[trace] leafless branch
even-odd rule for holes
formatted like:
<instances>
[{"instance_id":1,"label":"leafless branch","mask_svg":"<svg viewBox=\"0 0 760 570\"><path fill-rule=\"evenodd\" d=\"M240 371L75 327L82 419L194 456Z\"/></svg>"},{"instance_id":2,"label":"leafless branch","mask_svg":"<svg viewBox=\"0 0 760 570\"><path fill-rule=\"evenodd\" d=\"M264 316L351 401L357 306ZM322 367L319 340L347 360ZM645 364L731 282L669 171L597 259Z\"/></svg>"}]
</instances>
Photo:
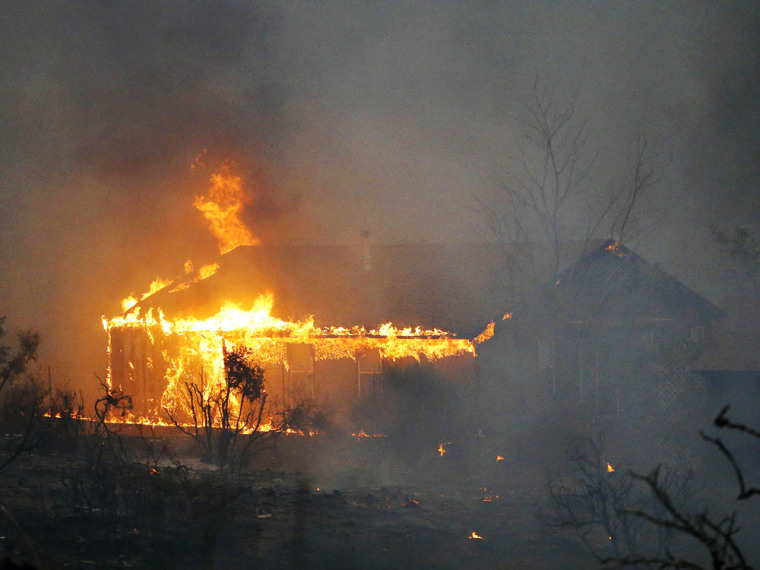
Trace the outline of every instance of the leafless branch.
<instances>
[{"instance_id":1,"label":"leafless branch","mask_svg":"<svg viewBox=\"0 0 760 570\"><path fill-rule=\"evenodd\" d=\"M632 215L636 206L638 206L643 195L660 181L660 172L665 167L665 163L656 163L651 155L651 151L646 135L640 134L638 138L631 184L622 210L619 216L619 229L616 236L619 241L623 240L628 223L633 220ZM616 219L610 234L615 235L614 226L618 223Z\"/></svg>"},{"instance_id":2,"label":"leafless branch","mask_svg":"<svg viewBox=\"0 0 760 570\"><path fill-rule=\"evenodd\" d=\"M747 563L741 549L733 538L739 529L736 523L736 513L715 520L705 511L695 515L689 515L676 505L667 490L660 482L660 467L648 475L631 474L633 478L646 484L659 504L666 510L663 516L652 514L644 510L636 509L625 511L630 515L641 518L658 527L668 529L692 537L708 550L712 566L714 570L731 568L738 570L747 570L751 568ZM624 562L629 566L636 562L660 568L703 568L697 564L684 559L676 559L669 552L663 559L633 557L621 560L607 559L606 564Z\"/></svg>"},{"instance_id":3,"label":"leafless branch","mask_svg":"<svg viewBox=\"0 0 760 570\"><path fill-rule=\"evenodd\" d=\"M592 114L581 114L575 98L564 99L550 86L543 85L537 80L529 98L521 103L522 112L513 122L519 136L514 156L508 157L512 165L503 181L495 186L493 191L472 201L490 233L506 251L513 251L526 242L536 242L530 246L530 259L522 259L518 268L516 259L507 259L508 282L515 293L526 296L537 284L551 281L566 263L570 243L575 240L587 241L599 236L599 232L609 230L607 237L627 235L637 219L636 212L642 197L659 181L658 173L664 165L654 161L649 141L642 134L637 142L632 181L624 185L608 185L605 191L597 191L589 184L596 169L599 152L593 148ZM526 265L532 265L533 272L526 271Z\"/></svg>"},{"instance_id":4,"label":"leafless branch","mask_svg":"<svg viewBox=\"0 0 760 570\"><path fill-rule=\"evenodd\" d=\"M760 488L747 486L743 472L734 455L726 446L720 438L715 437L711 437L700 431L700 436L705 440L715 445L726 458L734 471L740 489L736 499L743 500L760 494ZM745 433L756 438L760 438L760 432L743 424L733 422L728 419L727 414L730 406L725 406L720 412L714 421L714 425L719 428L731 429Z\"/></svg>"}]
</instances>

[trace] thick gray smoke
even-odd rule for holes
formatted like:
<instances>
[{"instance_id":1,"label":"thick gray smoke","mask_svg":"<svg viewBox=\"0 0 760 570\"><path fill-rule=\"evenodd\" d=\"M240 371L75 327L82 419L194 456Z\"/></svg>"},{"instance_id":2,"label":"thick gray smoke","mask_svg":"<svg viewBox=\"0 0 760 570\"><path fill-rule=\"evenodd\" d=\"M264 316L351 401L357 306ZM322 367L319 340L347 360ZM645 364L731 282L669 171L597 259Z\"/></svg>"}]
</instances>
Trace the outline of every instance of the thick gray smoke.
<instances>
[{"instance_id":1,"label":"thick gray smoke","mask_svg":"<svg viewBox=\"0 0 760 570\"><path fill-rule=\"evenodd\" d=\"M44 3L5 2L0 23L0 210L1 259L0 310L14 325L42 330L49 359L62 369L72 361L80 382L103 370L98 317L117 312L119 298L142 290L155 275L178 271L185 259L213 256L216 244L191 202L205 182L192 174L189 166L205 148L211 158L234 157L256 198L245 216L264 242L349 242L367 228L378 241L464 242L491 238L467 205L469 196L502 181L515 148L514 122L535 83L550 85L590 117L593 147L599 149L597 184L616 184L630 163L637 134L644 131L668 167L650 200L657 214L639 251L696 287L709 265L709 225L757 224L757 167L760 131L760 11L754 2L587 3L423 2L129 2L99 4L64 0Z\"/></svg>"}]
</instances>

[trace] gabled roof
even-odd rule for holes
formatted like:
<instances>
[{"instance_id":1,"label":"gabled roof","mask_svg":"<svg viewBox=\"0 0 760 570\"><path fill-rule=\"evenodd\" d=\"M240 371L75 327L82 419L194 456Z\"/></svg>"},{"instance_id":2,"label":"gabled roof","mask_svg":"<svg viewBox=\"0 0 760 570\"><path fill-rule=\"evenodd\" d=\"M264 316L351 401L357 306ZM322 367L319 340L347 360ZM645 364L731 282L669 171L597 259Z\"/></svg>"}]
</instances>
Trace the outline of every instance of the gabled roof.
<instances>
[{"instance_id":1,"label":"gabled roof","mask_svg":"<svg viewBox=\"0 0 760 570\"><path fill-rule=\"evenodd\" d=\"M167 316L188 315L203 318L213 315L225 300L229 300L248 310L259 295L270 291L274 297L273 316L288 320L303 320L312 315L318 326L364 326L369 329L391 321L396 327L417 326L454 332L459 338L471 338L480 333L492 314L503 302L502 283L494 269L502 254L496 245L479 243L459 245L440 244L426 245L371 245L368 270L365 266L364 252L360 246L286 246L268 245L240 247L218 258L219 268L214 275L178 291L176 282L137 304L145 311L150 307L161 307Z\"/></svg>"},{"instance_id":2,"label":"gabled roof","mask_svg":"<svg viewBox=\"0 0 760 570\"><path fill-rule=\"evenodd\" d=\"M608 240L560 273L554 282L546 284L522 312L525 318L559 319L580 322L589 321L656 321L677 319L692 320L711 320L724 317L725 313L712 303L673 277L614 240Z\"/></svg>"}]
</instances>

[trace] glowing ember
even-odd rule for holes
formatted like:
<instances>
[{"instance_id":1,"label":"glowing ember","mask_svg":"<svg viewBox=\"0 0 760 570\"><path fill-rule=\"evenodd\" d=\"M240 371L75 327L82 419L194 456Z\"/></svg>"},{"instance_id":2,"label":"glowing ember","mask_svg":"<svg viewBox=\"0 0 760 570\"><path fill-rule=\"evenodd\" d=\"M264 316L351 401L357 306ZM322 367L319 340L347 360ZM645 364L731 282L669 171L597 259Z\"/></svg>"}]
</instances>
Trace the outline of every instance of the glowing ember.
<instances>
[{"instance_id":1,"label":"glowing ember","mask_svg":"<svg viewBox=\"0 0 760 570\"><path fill-rule=\"evenodd\" d=\"M474 531L473 531L471 535L467 538L472 539L476 539L483 540L483 537L479 535Z\"/></svg>"},{"instance_id":2,"label":"glowing ember","mask_svg":"<svg viewBox=\"0 0 760 570\"><path fill-rule=\"evenodd\" d=\"M503 456L499 455L498 454L496 460L497 462L502 461L506 460L505 459Z\"/></svg>"},{"instance_id":3,"label":"glowing ember","mask_svg":"<svg viewBox=\"0 0 760 570\"><path fill-rule=\"evenodd\" d=\"M420 506L420 501L412 497L408 497L402 504L401 502L401 506L405 508L416 508Z\"/></svg>"},{"instance_id":4,"label":"glowing ember","mask_svg":"<svg viewBox=\"0 0 760 570\"><path fill-rule=\"evenodd\" d=\"M627 255L625 252L620 250L620 245L619 241L614 241L605 246L605 250L616 255L620 257L626 257Z\"/></svg>"},{"instance_id":5,"label":"glowing ember","mask_svg":"<svg viewBox=\"0 0 760 570\"><path fill-rule=\"evenodd\" d=\"M357 433L352 433L352 437L359 438L357 439L368 438L383 438L387 437L386 435L381 433L372 434L368 434L363 430L361 430Z\"/></svg>"},{"instance_id":6,"label":"glowing ember","mask_svg":"<svg viewBox=\"0 0 760 570\"><path fill-rule=\"evenodd\" d=\"M607 472L611 473L615 471L615 470L608 461L607 466Z\"/></svg>"},{"instance_id":7,"label":"glowing ember","mask_svg":"<svg viewBox=\"0 0 760 570\"><path fill-rule=\"evenodd\" d=\"M443 445L447 445L451 443L452 442L446 442L444 443L440 443L439 446L438 450L437 450L441 458L442 457L443 457L447 451L446 450Z\"/></svg>"}]
</instances>

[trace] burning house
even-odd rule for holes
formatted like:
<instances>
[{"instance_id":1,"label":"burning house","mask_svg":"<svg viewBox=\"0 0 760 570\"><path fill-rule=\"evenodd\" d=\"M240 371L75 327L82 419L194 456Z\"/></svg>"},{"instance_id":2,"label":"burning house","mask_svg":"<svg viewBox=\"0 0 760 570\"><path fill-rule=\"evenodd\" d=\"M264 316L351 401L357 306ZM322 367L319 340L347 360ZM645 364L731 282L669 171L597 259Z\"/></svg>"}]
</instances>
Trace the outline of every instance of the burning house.
<instances>
[{"instance_id":1,"label":"burning house","mask_svg":"<svg viewBox=\"0 0 760 570\"><path fill-rule=\"evenodd\" d=\"M196 197L195 206L206 216L219 242L220 256L217 262L195 270L189 262L182 278L156 281L146 296L125 300L123 315L103 320L109 339L108 383L133 397L133 416L154 422L183 415L182 392L191 382L208 391L225 383L225 356L229 350L243 348L256 366L264 370L268 400L273 413L309 401L341 418L358 397L382 392L382 375L387 367L429 362L459 378L473 378L474 339L498 300L498 280L486 270L499 251L479 246L370 246L367 233L356 246L290 246L262 245L237 217L245 200L241 180L225 169L214 175L209 196Z\"/></svg>"},{"instance_id":2,"label":"burning house","mask_svg":"<svg viewBox=\"0 0 760 570\"><path fill-rule=\"evenodd\" d=\"M710 346L715 322L726 315L722 310L677 280L616 241L610 240L592 250L539 290L527 304L513 309L508 318L496 322L494 338L482 347L483 358L493 362L508 395L503 405L519 418L551 405L571 405L590 413L597 418L643 417L639 414L653 401L660 405L679 398L692 380L691 367Z\"/></svg>"},{"instance_id":3,"label":"burning house","mask_svg":"<svg viewBox=\"0 0 760 570\"><path fill-rule=\"evenodd\" d=\"M123 315L105 322L110 338L110 382L133 396L135 415L158 419L164 408L173 409L177 388L202 376L210 383L223 381L223 348L242 345L250 349L257 364L264 368L269 399L282 409L306 400L339 414L349 408L357 397L382 390L382 375L388 367L426 362L456 378L473 379L474 338L492 310L497 295L482 294L499 284L471 276L488 274L473 266L484 262L482 246L373 246L370 259L366 246L241 246L221 256L216 265L187 273L132 305Z\"/></svg>"}]
</instances>

